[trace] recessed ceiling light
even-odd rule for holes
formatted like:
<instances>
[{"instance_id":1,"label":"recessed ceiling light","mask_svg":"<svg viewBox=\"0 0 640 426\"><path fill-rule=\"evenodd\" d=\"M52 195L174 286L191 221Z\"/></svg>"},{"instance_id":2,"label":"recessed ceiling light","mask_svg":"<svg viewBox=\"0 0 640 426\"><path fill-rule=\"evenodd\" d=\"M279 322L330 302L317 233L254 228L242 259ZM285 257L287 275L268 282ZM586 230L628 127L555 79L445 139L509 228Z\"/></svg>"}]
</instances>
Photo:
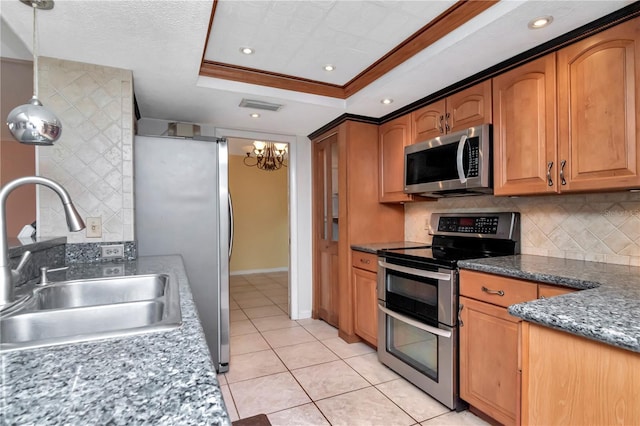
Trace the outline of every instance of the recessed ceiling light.
<instances>
[{"instance_id":1,"label":"recessed ceiling light","mask_svg":"<svg viewBox=\"0 0 640 426\"><path fill-rule=\"evenodd\" d=\"M250 117L255 118L259 118L260 116L260 114L256 113L252 113L251 112Z\"/></svg>"},{"instance_id":2,"label":"recessed ceiling light","mask_svg":"<svg viewBox=\"0 0 640 426\"><path fill-rule=\"evenodd\" d=\"M545 16L543 17L539 17L532 20L528 23L528 27L531 29L539 29L547 26L553 21L553 17L551 16Z\"/></svg>"},{"instance_id":3,"label":"recessed ceiling light","mask_svg":"<svg viewBox=\"0 0 640 426\"><path fill-rule=\"evenodd\" d=\"M324 66L324 70L327 71L333 71L337 68L334 65L328 64Z\"/></svg>"},{"instance_id":4,"label":"recessed ceiling light","mask_svg":"<svg viewBox=\"0 0 640 426\"><path fill-rule=\"evenodd\" d=\"M380 101L383 104L388 105L392 103L393 103L393 99L389 98L385 98Z\"/></svg>"},{"instance_id":5,"label":"recessed ceiling light","mask_svg":"<svg viewBox=\"0 0 640 426\"><path fill-rule=\"evenodd\" d=\"M246 55L250 55L254 53L254 49L253 49L249 47L241 47L240 49L241 53L245 54Z\"/></svg>"}]
</instances>

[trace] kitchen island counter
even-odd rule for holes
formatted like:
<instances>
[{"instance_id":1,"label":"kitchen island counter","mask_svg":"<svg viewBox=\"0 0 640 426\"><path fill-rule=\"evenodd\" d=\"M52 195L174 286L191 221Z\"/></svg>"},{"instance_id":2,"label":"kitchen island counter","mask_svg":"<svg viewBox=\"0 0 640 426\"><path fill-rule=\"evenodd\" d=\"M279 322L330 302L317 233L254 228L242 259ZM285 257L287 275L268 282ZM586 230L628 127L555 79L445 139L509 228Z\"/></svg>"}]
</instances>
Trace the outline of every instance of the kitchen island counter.
<instances>
[{"instance_id":1,"label":"kitchen island counter","mask_svg":"<svg viewBox=\"0 0 640 426\"><path fill-rule=\"evenodd\" d=\"M530 255L511 256L459 261L460 268L572 288L582 290L575 292L550 298L531 301L510 306L509 313L528 321L557 329L636 352L640 352L640 324L637 319L640 314L640 267Z\"/></svg>"},{"instance_id":2,"label":"kitchen island counter","mask_svg":"<svg viewBox=\"0 0 640 426\"><path fill-rule=\"evenodd\" d=\"M174 425L209 424L230 425L229 419L193 300L181 256L150 256L122 263L72 264L67 271L50 273L51 281L99 277L109 274L139 275L164 272L179 283L182 323L180 328L125 337L2 353L1 360L0 424L68 424L72 425L99 424L127 425L134 424Z\"/></svg>"}]
</instances>

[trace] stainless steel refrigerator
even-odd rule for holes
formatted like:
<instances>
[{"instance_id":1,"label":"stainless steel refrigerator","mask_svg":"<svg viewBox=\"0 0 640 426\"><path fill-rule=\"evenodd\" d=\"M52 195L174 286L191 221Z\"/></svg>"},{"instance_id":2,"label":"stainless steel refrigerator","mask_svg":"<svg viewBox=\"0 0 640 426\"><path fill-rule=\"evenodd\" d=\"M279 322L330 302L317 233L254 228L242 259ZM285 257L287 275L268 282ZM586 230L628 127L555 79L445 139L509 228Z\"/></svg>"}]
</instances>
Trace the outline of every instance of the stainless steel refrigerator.
<instances>
[{"instance_id":1,"label":"stainless steel refrigerator","mask_svg":"<svg viewBox=\"0 0 640 426\"><path fill-rule=\"evenodd\" d=\"M136 238L139 256L178 254L182 255L198 314L202 324L215 368L219 372L228 372L229 352L229 258L232 247L233 222L231 201L228 188L228 148L226 139L200 137L196 140L164 137L136 136L134 145L135 219Z\"/></svg>"}]
</instances>

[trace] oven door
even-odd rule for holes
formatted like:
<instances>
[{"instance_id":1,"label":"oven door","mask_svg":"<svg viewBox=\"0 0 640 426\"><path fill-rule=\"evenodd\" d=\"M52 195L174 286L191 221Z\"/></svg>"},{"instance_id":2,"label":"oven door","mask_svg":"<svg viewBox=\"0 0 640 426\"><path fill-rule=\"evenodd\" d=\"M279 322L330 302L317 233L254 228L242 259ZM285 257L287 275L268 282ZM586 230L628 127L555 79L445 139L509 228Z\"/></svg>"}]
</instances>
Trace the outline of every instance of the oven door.
<instances>
[{"instance_id":1,"label":"oven door","mask_svg":"<svg viewBox=\"0 0 640 426\"><path fill-rule=\"evenodd\" d=\"M381 300L378 307L379 313L378 359L384 364L451 409L456 409L458 404L457 373L455 362L455 356L457 348L457 328L440 324L435 327L388 309Z\"/></svg>"}]
</instances>

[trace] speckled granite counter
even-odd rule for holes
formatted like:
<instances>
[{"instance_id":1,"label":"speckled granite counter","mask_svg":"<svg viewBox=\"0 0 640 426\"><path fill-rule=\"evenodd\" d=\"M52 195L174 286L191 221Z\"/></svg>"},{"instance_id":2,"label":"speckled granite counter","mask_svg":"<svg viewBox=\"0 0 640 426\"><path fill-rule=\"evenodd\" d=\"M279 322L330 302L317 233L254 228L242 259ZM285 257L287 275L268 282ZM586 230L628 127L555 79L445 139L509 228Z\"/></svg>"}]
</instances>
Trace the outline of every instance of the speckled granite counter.
<instances>
[{"instance_id":1,"label":"speckled granite counter","mask_svg":"<svg viewBox=\"0 0 640 426\"><path fill-rule=\"evenodd\" d=\"M580 289L581 291L546 299L542 299L510 306L509 313L529 321L640 353L640 268L628 266L530 255L518 255L483 259L460 261L458 264L460 268Z\"/></svg>"},{"instance_id":2,"label":"speckled granite counter","mask_svg":"<svg viewBox=\"0 0 640 426\"><path fill-rule=\"evenodd\" d=\"M378 243L358 244L351 245L351 249L369 253L376 254L378 250L398 248L402 248L419 247L429 245L428 243L424 243L407 241L403 241L399 242Z\"/></svg>"},{"instance_id":3,"label":"speckled granite counter","mask_svg":"<svg viewBox=\"0 0 640 426\"><path fill-rule=\"evenodd\" d=\"M230 423L191 295L182 260L179 256L154 256L123 263L126 274L166 273L179 282L183 325L176 329L121 338L4 353L1 358L0 424L75 425L98 424L129 425L151 424L156 425L229 425ZM106 264L74 264L65 272L55 272L73 277L100 277ZM61 276L51 273L50 277L58 281Z\"/></svg>"}]
</instances>

